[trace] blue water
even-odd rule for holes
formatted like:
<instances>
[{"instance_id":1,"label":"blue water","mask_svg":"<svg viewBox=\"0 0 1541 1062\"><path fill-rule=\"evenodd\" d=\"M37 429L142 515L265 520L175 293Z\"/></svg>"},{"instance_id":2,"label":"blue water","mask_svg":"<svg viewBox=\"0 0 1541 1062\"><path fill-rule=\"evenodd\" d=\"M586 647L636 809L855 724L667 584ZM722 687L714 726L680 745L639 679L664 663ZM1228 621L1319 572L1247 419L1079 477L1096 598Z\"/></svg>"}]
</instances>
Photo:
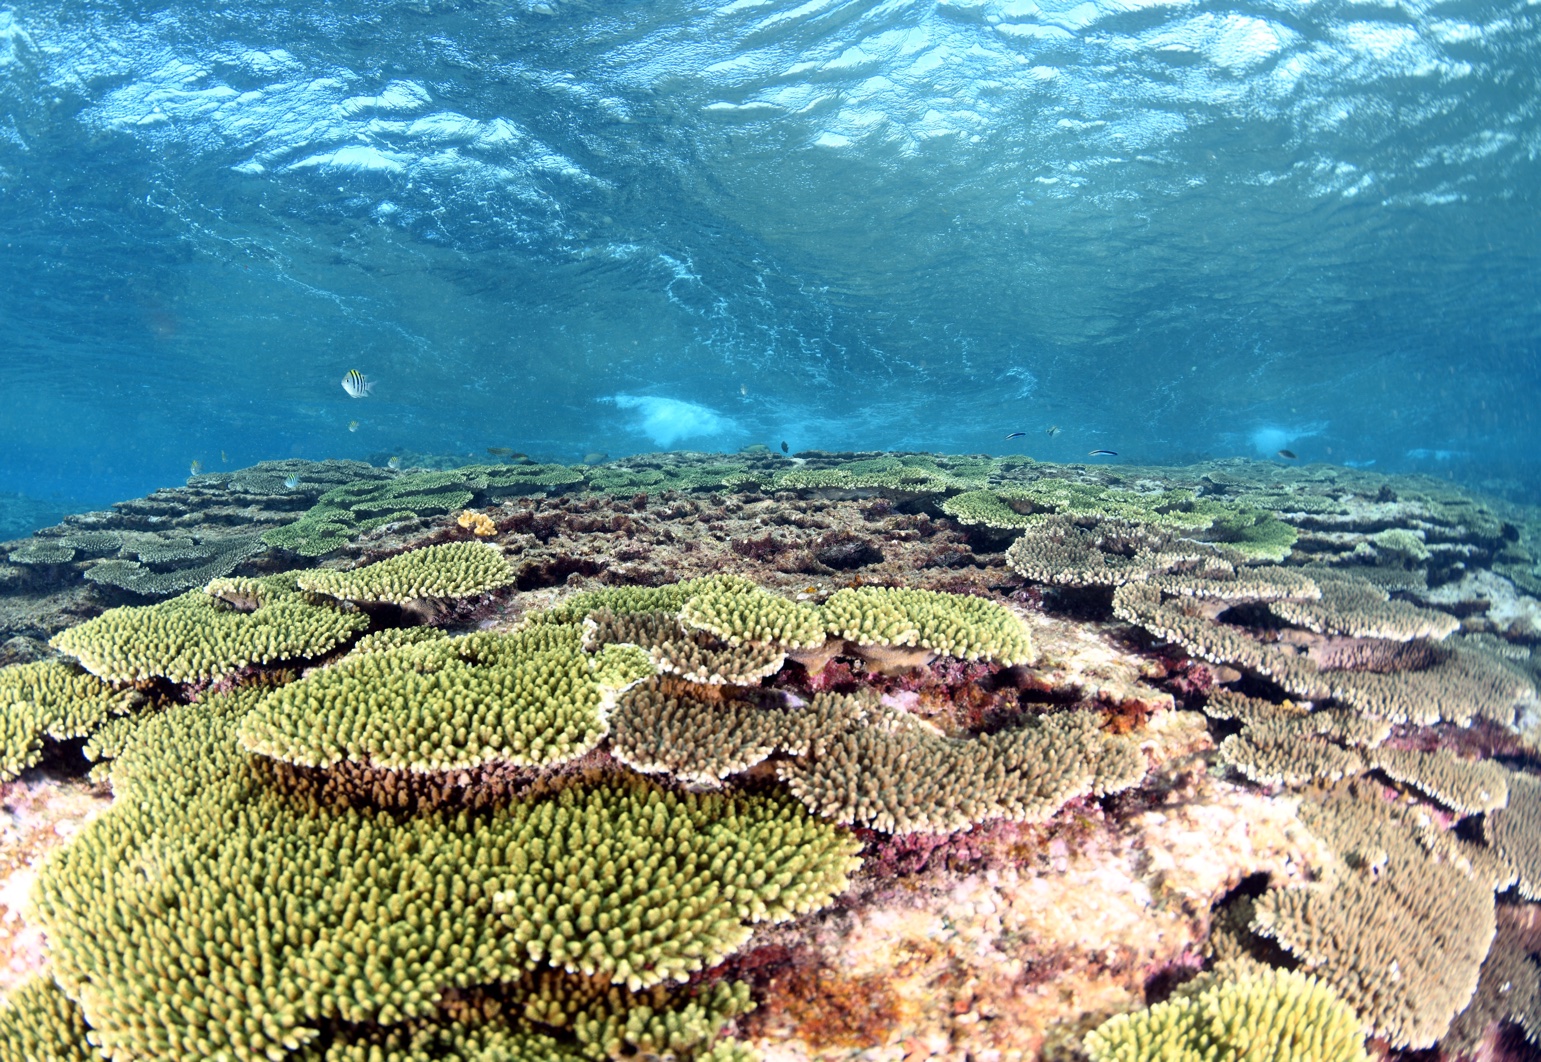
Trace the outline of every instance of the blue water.
<instances>
[{"instance_id":1,"label":"blue water","mask_svg":"<svg viewBox=\"0 0 1541 1062\"><path fill-rule=\"evenodd\" d=\"M1535 499L1541 313L1541 8L1532 3L1017 0L1013 2L684 2L150 3L25 0L0 13L0 490L98 505L183 479L195 458L212 471L274 457L366 457L509 446L554 461L665 448L891 448L1005 452L1072 461L1101 446L1142 464L1251 453L1430 472ZM371 398L350 400L338 381L355 367L377 383Z\"/></svg>"}]
</instances>

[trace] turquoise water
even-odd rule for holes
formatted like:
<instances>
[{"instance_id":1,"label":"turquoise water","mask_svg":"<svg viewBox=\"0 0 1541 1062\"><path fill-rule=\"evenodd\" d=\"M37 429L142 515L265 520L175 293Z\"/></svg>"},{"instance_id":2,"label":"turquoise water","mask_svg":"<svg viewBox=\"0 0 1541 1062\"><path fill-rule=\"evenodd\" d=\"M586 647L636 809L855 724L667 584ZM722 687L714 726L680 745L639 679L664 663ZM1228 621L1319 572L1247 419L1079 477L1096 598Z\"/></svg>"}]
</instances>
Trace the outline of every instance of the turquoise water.
<instances>
[{"instance_id":1,"label":"turquoise water","mask_svg":"<svg viewBox=\"0 0 1541 1062\"><path fill-rule=\"evenodd\" d=\"M0 490L67 506L103 504L185 478L194 460L211 472L285 456L384 459L396 452L474 454L499 445L558 462L668 448L890 448L1006 452L1073 461L1100 447L1142 464L1292 451L1299 459L1433 473L1534 500L1541 321L1541 7L1528 3L1169 2L703 3L147 3L29 0L0 9L0 455ZM339 383L354 368L376 383L371 397L351 400Z\"/></svg>"}]
</instances>

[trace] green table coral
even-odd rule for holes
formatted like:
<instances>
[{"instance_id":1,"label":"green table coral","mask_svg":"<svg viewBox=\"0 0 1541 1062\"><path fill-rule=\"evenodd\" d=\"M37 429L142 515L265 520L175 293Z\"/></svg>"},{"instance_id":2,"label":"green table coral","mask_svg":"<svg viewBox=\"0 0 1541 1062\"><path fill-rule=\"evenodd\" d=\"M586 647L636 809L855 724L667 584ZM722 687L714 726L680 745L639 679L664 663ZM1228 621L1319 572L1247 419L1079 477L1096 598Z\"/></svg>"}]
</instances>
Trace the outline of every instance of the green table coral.
<instances>
[{"instance_id":1,"label":"green table coral","mask_svg":"<svg viewBox=\"0 0 1541 1062\"><path fill-rule=\"evenodd\" d=\"M756 923L778 922L829 903L856 866L857 841L783 797L677 794L625 778L571 779L494 808L394 814L350 805L323 804L285 785L273 765L242 753L235 734L260 691L175 707L144 724L111 770L120 799L51 860L39 878L33 903L48 936L60 985L84 1007L104 1052L171 1062L219 1057L244 1062L280 1057L357 1023L385 1026L437 1018L444 988L508 984L545 965L639 989L685 978L741 948Z\"/></svg>"},{"instance_id":2,"label":"green table coral","mask_svg":"<svg viewBox=\"0 0 1541 1062\"><path fill-rule=\"evenodd\" d=\"M348 760L388 769L428 772L462 769L495 762L526 766L549 766L570 760L594 748L606 733L604 713L616 690L653 672L641 650L615 647L595 657L583 651L578 627L545 623L511 635L486 632L455 638L435 639L352 655L276 692L244 721L241 740L248 750L293 764L324 768Z\"/></svg>"},{"instance_id":3,"label":"green table coral","mask_svg":"<svg viewBox=\"0 0 1541 1062\"><path fill-rule=\"evenodd\" d=\"M1029 633L1021 619L1002 605L978 597L914 589L875 587L840 589L819 608L827 631L859 646L909 646L967 660L986 660L1005 665L1028 663L1032 658Z\"/></svg>"},{"instance_id":4,"label":"green table coral","mask_svg":"<svg viewBox=\"0 0 1541 1062\"><path fill-rule=\"evenodd\" d=\"M486 543L465 541L424 547L352 570L315 569L298 573L296 583L301 590L351 602L407 604L415 601L452 599L490 592L515 582L514 573L498 548Z\"/></svg>"},{"instance_id":5,"label":"green table coral","mask_svg":"<svg viewBox=\"0 0 1541 1062\"><path fill-rule=\"evenodd\" d=\"M136 692L115 689L95 676L65 662L49 660L0 668L0 781L9 780L37 762L42 753L44 738L65 739L87 736L110 719L131 709L141 698Z\"/></svg>"},{"instance_id":6,"label":"green table coral","mask_svg":"<svg viewBox=\"0 0 1541 1062\"><path fill-rule=\"evenodd\" d=\"M138 682L162 677L180 683L210 680L251 665L315 658L329 653L366 627L369 621L362 614L308 602L293 588L291 576L274 576L261 581L266 603L252 611L240 611L201 589L149 606L115 608L52 637L50 645L77 659L86 670L111 682Z\"/></svg>"},{"instance_id":7,"label":"green table coral","mask_svg":"<svg viewBox=\"0 0 1541 1062\"><path fill-rule=\"evenodd\" d=\"M1356 1013L1319 979L1290 971L1270 969L1233 980L1223 980L1191 995L1181 995L1142 1011L1113 1018L1086 1036L1086 1048L1094 1062L1368 1062L1363 1033Z\"/></svg>"}]
</instances>

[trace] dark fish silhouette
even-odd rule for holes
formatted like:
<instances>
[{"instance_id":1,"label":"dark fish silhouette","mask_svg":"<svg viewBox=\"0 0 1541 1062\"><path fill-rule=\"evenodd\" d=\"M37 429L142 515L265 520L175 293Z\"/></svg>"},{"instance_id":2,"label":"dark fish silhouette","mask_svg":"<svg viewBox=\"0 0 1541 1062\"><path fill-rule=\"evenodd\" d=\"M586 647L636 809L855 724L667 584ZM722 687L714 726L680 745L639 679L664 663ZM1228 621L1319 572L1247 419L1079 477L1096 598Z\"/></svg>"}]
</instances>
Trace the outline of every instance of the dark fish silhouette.
<instances>
[{"instance_id":1,"label":"dark fish silhouette","mask_svg":"<svg viewBox=\"0 0 1541 1062\"><path fill-rule=\"evenodd\" d=\"M1297 455L1291 451L1286 449L1282 449L1277 452L1279 457L1289 460L1293 460L1297 459Z\"/></svg>"},{"instance_id":2,"label":"dark fish silhouette","mask_svg":"<svg viewBox=\"0 0 1541 1062\"><path fill-rule=\"evenodd\" d=\"M789 453L789 444L785 441L780 442L780 448L783 453Z\"/></svg>"},{"instance_id":3,"label":"dark fish silhouette","mask_svg":"<svg viewBox=\"0 0 1541 1062\"><path fill-rule=\"evenodd\" d=\"M1005 439L1009 440L1014 438L1023 437L1027 434L1025 431L1016 431L1005 436Z\"/></svg>"},{"instance_id":4,"label":"dark fish silhouette","mask_svg":"<svg viewBox=\"0 0 1541 1062\"><path fill-rule=\"evenodd\" d=\"M1088 456L1117 456L1117 452L1115 451L1104 449L1095 449L1089 452Z\"/></svg>"}]
</instances>

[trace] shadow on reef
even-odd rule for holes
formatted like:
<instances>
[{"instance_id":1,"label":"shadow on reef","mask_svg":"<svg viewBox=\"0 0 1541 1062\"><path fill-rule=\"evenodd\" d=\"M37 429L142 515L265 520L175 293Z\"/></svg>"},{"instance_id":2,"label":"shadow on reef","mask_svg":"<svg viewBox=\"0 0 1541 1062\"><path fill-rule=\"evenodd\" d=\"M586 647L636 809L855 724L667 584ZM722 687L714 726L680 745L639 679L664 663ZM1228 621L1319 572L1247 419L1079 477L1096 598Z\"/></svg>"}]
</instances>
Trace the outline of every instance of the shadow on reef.
<instances>
[{"instance_id":1,"label":"shadow on reef","mask_svg":"<svg viewBox=\"0 0 1541 1062\"><path fill-rule=\"evenodd\" d=\"M652 455L596 466L512 464L401 471L345 462L278 462L207 477L9 542L0 576L0 776L33 788L86 770L114 803L49 856L32 894L48 960L0 1006L0 1058L674 1058L833 1057L881 1046L897 1057L1230 1058L1500 1057L1541 1034L1541 800L1537 514L1426 480L1228 461L1175 469L1038 465L1026 459L913 454Z\"/></svg>"}]
</instances>

